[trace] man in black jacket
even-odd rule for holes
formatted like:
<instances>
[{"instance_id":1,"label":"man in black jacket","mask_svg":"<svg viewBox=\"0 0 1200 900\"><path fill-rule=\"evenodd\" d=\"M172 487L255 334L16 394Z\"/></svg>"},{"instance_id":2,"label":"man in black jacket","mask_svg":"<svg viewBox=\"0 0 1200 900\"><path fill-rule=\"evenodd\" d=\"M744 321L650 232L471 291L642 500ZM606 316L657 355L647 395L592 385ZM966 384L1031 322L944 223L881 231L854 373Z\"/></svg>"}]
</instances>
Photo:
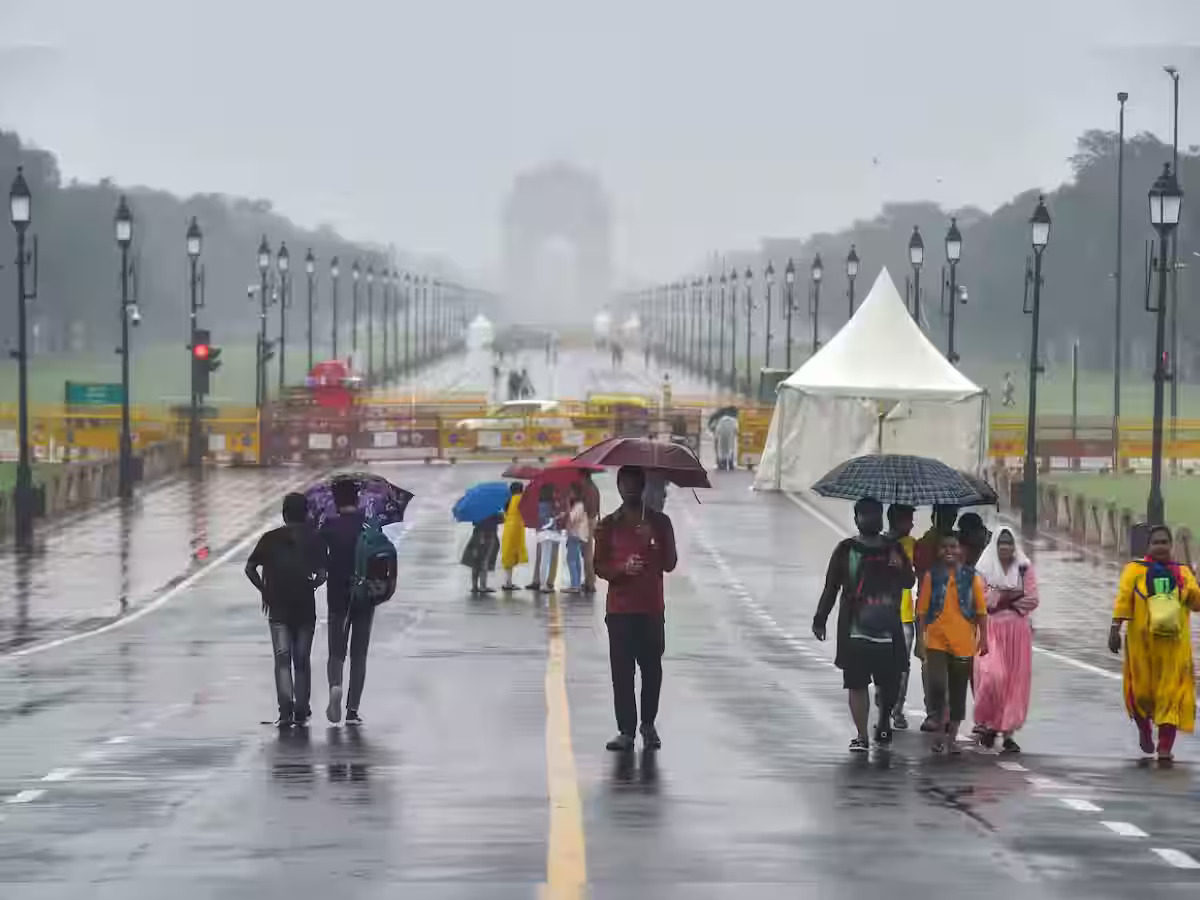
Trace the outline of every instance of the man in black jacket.
<instances>
[{"instance_id":1,"label":"man in black jacket","mask_svg":"<svg viewBox=\"0 0 1200 900\"><path fill-rule=\"evenodd\" d=\"M263 610L268 617L275 659L275 675L280 727L305 726L310 716L311 675L310 658L315 626L315 590L325 579L325 556L323 547L307 523L307 503L303 494L291 493L284 498L282 511L285 526L268 532L259 539L246 564L245 573L261 594Z\"/></svg>"},{"instance_id":2,"label":"man in black jacket","mask_svg":"<svg viewBox=\"0 0 1200 900\"><path fill-rule=\"evenodd\" d=\"M858 535L839 542L830 559L824 589L811 627L818 640L825 641L828 618L840 596L835 664L841 669L857 734L850 742L850 752L863 753L869 751L868 726L870 706L869 685L874 682L878 695L879 721L875 731L876 742L884 746L892 740L892 710L897 698L900 676L908 664L900 613L903 589L913 586L913 567L895 539L883 535L883 505L872 498L858 500L854 508Z\"/></svg>"},{"instance_id":3,"label":"man in black jacket","mask_svg":"<svg viewBox=\"0 0 1200 900\"><path fill-rule=\"evenodd\" d=\"M358 509L358 494L355 482L349 479L334 480L331 488L338 515L324 523L319 533L327 548L329 577L327 588L329 657L327 671L330 688L330 697L326 712L329 722L336 723L342 719L343 677L348 650L350 659L349 689L346 695L345 721L347 725L360 725L361 721L358 710L365 683L365 669L375 608L369 603L352 603L351 593L355 574L355 552L366 518Z\"/></svg>"}]
</instances>

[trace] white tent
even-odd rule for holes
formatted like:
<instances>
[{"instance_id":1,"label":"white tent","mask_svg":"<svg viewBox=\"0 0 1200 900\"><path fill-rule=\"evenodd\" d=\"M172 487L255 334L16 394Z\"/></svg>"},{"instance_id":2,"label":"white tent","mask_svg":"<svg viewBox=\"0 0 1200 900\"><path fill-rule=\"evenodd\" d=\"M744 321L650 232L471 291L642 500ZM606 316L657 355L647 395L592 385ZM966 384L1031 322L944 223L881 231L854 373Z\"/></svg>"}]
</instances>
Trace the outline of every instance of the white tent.
<instances>
[{"instance_id":1,"label":"white tent","mask_svg":"<svg viewBox=\"0 0 1200 900\"><path fill-rule=\"evenodd\" d=\"M756 490L805 491L839 462L871 452L911 453L936 458L962 470L977 471L983 464L986 451L988 409L986 392L957 370L929 340L913 320L885 268L853 317L829 342L778 387L774 413L755 482Z\"/></svg>"}]
</instances>

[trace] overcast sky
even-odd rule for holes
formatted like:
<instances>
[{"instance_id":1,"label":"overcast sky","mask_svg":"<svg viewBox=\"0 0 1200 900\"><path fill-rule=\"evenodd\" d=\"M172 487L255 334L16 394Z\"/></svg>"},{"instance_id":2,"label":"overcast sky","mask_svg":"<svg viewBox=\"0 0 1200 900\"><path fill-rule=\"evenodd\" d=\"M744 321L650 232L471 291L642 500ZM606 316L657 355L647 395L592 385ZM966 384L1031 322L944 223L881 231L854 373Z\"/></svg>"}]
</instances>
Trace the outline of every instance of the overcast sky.
<instances>
[{"instance_id":1,"label":"overcast sky","mask_svg":"<svg viewBox=\"0 0 1200 900\"><path fill-rule=\"evenodd\" d=\"M59 155L66 176L89 180L107 176L182 192L215 191L266 197L302 223L331 222L350 235L448 255L468 267L494 269L500 248L499 210L515 174L550 160L573 161L598 175L612 198L618 271L642 277L672 276L716 249L754 246L759 239L836 229L892 200L925 198L991 208L1021 189L1063 181L1076 135L1088 127L1116 127L1116 90L1130 90L1128 129L1169 133L1169 83L1160 66L1173 62L1183 71L1182 144L1200 143L1200 52L1180 48L1181 36L1200 35L1198 0L824 0L423 0L0 0L0 122Z\"/></svg>"}]
</instances>

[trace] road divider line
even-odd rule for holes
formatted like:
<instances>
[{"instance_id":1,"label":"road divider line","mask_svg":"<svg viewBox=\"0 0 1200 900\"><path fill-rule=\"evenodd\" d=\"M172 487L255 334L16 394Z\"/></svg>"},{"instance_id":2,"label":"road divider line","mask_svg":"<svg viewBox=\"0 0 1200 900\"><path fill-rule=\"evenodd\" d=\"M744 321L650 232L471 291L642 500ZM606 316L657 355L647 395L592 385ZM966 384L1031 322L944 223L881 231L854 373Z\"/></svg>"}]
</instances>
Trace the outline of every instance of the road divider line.
<instances>
[{"instance_id":1,"label":"road divider line","mask_svg":"<svg viewBox=\"0 0 1200 900\"><path fill-rule=\"evenodd\" d=\"M80 770L77 768L59 768L51 771L40 780L43 782L64 782L69 780L78 775Z\"/></svg>"},{"instance_id":2,"label":"road divider line","mask_svg":"<svg viewBox=\"0 0 1200 900\"><path fill-rule=\"evenodd\" d=\"M1149 837L1148 833L1132 823L1120 821L1103 821L1100 823L1116 834L1124 837L1141 838Z\"/></svg>"},{"instance_id":3,"label":"road divider line","mask_svg":"<svg viewBox=\"0 0 1200 900\"><path fill-rule=\"evenodd\" d=\"M33 802L41 798L47 793L45 789L25 789L7 798L5 802L8 804L25 804Z\"/></svg>"},{"instance_id":4,"label":"road divider line","mask_svg":"<svg viewBox=\"0 0 1200 900\"><path fill-rule=\"evenodd\" d=\"M1152 852L1174 867L1183 869L1200 870L1200 862L1185 852L1176 849L1168 848L1152 848Z\"/></svg>"},{"instance_id":5,"label":"road divider line","mask_svg":"<svg viewBox=\"0 0 1200 900\"><path fill-rule=\"evenodd\" d=\"M1071 809L1080 812L1098 813L1103 811L1102 807L1090 801L1073 798L1060 798L1061 803Z\"/></svg>"},{"instance_id":6,"label":"road divider line","mask_svg":"<svg viewBox=\"0 0 1200 900\"><path fill-rule=\"evenodd\" d=\"M545 896L557 900L576 900L584 895L587 880L585 843L577 774L571 736L568 695L565 680L566 650L561 611L556 595L551 595L549 603L549 648L545 678L547 775L550 811L547 857L547 876Z\"/></svg>"}]
</instances>

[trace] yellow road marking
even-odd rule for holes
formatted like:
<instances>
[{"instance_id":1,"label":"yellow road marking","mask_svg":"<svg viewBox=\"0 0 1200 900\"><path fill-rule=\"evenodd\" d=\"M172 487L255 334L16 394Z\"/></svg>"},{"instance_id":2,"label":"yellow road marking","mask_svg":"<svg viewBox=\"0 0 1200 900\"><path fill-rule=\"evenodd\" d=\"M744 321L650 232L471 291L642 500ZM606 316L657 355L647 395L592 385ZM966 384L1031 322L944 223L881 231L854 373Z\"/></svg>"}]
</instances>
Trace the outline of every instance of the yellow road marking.
<instances>
[{"instance_id":1,"label":"yellow road marking","mask_svg":"<svg viewBox=\"0 0 1200 900\"><path fill-rule=\"evenodd\" d=\"M571 738L569 708L565 679L565 643L563 634L561 609L555 596L551 595L549 607L549 649L545 681L545 690L547 714L546 731L547 774L550 809L547 861L547 880L543 896L555 900L573 900L584 896L587 878L585 845L578 783Z\"/></svg>"}]
</instances>

